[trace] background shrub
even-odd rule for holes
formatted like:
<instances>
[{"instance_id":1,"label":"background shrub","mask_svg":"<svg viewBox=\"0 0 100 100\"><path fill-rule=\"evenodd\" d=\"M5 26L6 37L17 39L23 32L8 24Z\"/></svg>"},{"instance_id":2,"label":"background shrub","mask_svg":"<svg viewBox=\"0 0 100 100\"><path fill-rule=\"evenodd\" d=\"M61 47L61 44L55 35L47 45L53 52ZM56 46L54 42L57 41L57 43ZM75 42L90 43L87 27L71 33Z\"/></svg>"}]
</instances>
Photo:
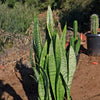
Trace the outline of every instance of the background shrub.
<instances>
[{"instance_id":1,"label":"background shrub","mask_svg":"<svg viewBox=\"0 0 100 100\"><path fill-rule=\"evenodd\" d=\"M33 20L34 13L35 11L34 6L30 7L26 7L28 6L26 5L23 6L22 4L18 3L16 3L13 9L8 9L7 4L4 4L0 5L0 28L6 31L15 32L25 32L27 29L31 24Z\"/></svg>"},{"instance_id":2,"label":"background shrub","mask_svg":"<svg viewBox=\"0 0 100 100\"><path fill-rule=\"evenodd\" d=\"M89 26L90 19L89 19L91 14L95 13L99 15L100 17L100 9L99 4L100 6L100 0L67 0L0 0L0 28L6 31L15 32L22 32L24 33L31 24L33 20L33 16L35 12L36 13L38 14L43 12L47 10L47 6L50 5L51 5L53 11L54 9L58 14L60 19L59 19L61 23L63 29L64 26L67 21L68 28L73 26L73 21L76 20L78 21L79 25L79 31L81 32L85 32L90 29L90 24Z\"/></svg>"},{"instance_id":3,"label":"background shrub","mask_svg":"<svg viewBox=\"0 0 100 100\"><path fill-rule=\"evenodd\" d=\"M8 0L8 7L9 7L13 8L15 4L15 0Z\"/></svg>"}]
</instances>

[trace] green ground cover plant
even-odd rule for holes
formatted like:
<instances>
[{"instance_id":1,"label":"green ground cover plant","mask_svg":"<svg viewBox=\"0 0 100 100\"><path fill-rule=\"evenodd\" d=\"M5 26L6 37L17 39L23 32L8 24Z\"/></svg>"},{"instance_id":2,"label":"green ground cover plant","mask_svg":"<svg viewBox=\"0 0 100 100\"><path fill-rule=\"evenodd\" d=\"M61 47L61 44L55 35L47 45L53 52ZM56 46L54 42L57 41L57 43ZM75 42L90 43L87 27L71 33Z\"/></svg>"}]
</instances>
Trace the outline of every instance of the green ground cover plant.
<instances>
[{"instance_id":1,"label":"green ground cover plant","mask_svg":"<svg viewBox=\"0 0 100 100\"><path fill-rule=\"evenodd\" d=\"M70 47L69 52L66 52L65 46L66 36L66 24L65 26L62 33L61 38L60 38L58 33L56 32L54 28L53 29L54 23L52 13L50 6L48 6L47 17L47 28L48 32L46 34L46 40L44 45L43 47L41 36L39 27L38 23L38 19L35 15L34 20L33 37L33 51L31 48L30 55L30 61L33 68L34 74L35 75L30 77L33 77L35 79L38 84L38 92L39 96L38 97L37 96L38 100L64 100L64 97L68 99L66 100L71 100L70 89L71 91L71 86L73 78L74 72L75 74L76 66L76 58L75 54L74 49L71 44ZM32 54L32 53L34 51L34 60Z\"/></svg>"}]
</instances>

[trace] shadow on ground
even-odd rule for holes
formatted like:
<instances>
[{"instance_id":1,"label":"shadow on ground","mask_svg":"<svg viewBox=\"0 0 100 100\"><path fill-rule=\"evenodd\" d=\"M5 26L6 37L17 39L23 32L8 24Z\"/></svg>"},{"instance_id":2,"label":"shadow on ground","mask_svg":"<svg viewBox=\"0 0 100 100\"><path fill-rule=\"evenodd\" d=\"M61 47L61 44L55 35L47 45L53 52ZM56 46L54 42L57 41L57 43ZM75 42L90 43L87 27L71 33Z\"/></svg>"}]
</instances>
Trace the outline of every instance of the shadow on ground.
<instances>
[{"instance_id":1,"label":"shadow on ground","mask_svg":"<svg viewBox=\"0 0 100 100\"><path fill-rule=\"evenodd\" d=\"M2 98L2 94L5 92L6 92L13 97L13 100L23 100L21 98L15 91L9 84L6 84L4 85L2 80L0 80L0 100L4 100L6 99Z\"/></svg>"},{"instance_id":2,"label":"shadow on ground","mask_svg":"<svg viewBox=\"0 0 100 100\"><path fill-rule=\"evenodd\" d=\"M30 75L34 75L33 69L31 68L30 68L22 63L22 59L19 59L21 60L16 63L16 68L15 66L16 70L20 73L21 79L16 73L17 78L18 78L22 85L26 95L28 99L29 100L38 100L38 90L37 92L38 88L37 90L38 86L36 82Z\"/></svg>"},{"instance_id":3,"label":"shadow on ground","mask_svg":"<svg viewBox=\"0 0 100 100\"><path fill-rule=\"evenodd\" d=\"M82 51L82 53L85 53L83 54L88 55L86 47L85 49L83 45L80 46L80 51Z\"/></svg>"}]
</instances>

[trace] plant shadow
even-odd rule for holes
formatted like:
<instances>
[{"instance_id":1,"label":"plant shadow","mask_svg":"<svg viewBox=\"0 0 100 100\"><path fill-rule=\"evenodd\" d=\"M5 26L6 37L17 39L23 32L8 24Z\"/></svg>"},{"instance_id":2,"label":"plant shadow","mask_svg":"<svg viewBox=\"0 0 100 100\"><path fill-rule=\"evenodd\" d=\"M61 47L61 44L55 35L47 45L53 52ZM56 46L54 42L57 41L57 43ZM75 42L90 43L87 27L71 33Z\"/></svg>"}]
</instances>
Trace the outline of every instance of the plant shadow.
<instances>
[{"instance_id":1,"label":"plant shadow","mask_svg":"<svg viewBox=\"0 0 100 100\"><path fill-rule=\"evenodd\" d=\"M28 99L29 100L38 100L38 85L36 81L35 82L35 78L34 80L30 75L34 76L32 75L34 75L33 69L29 67L22 63L22 59L19 60L21 61L17 61L15 69L20 73L21 78L15 73L17 78L18 78L22 85L26 95Z\"/></svg>"},{"instance_id":2,"label":"plant shadow","mask_svg":"<svg viewBox=\"0 0 100 100\"><path fill-rule=\"evenodd\" d=\"M84 55L88 55L86 47L85 49L83 45L81 45L80 48L80 52L86 54Z\"/></svg>"},{"instance_id":3,"label":"plant shadow","mask_svg":"<svg viewBox=\"0 0 100 100\"><path fill-rule=\"evenodd\" d=\"M0 100L5 100L5 98L2 98L3 93L6 92L13 97L13 100L23 100L21 98L15 91L9 84L6 84L4 85L2 80L0 80Z\"/></svg>"}]
</instances>

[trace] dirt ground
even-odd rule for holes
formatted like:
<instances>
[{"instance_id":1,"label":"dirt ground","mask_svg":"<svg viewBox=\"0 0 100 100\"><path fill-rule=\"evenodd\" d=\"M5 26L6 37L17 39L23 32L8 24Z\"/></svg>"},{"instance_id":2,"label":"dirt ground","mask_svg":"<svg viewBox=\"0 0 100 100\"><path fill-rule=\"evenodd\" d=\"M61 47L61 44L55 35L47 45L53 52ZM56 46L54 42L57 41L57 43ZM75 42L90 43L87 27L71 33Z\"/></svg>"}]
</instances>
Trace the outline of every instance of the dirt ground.
<instances>
[{"instance_id":1,"label":"dirt ground","mask_svg":"<svg viewBox=\"0 0 100 100\"><path fill-rule=\"evenodd\" d=\"M81 53L80 56L79 62L77 67L76 72L74 76L74 77L71 90L71 95L73 99L74 100L100 100L100 57L90 57L87 55L83 53ZM85 49L87 47L86 44L84 45Z\"/></svg>"},{"instance_id":2,"label":"dirt ground","mask_svg":"<svg viewBox=\"0 0 100 100\"><path fill-rule=\"evenodd\" d=\"M32 75L33 73L33 72L30 66L29 57L29 49L27 46L27 49L13 48L11 48L5 51L5 53L1 53L0 56L0 100L38 100L36 99L37 93L37 91L34 92L35 89L36 91L37 85L35 82L29 75ZM100 57L89 57L86 52L86 44L84 44L82 50L83 51L80 55L79 61L77 66L76 73L75 73L72 85L71 91L71 95L73 100L100 100Z\"/></svg>"}]
</instances>

